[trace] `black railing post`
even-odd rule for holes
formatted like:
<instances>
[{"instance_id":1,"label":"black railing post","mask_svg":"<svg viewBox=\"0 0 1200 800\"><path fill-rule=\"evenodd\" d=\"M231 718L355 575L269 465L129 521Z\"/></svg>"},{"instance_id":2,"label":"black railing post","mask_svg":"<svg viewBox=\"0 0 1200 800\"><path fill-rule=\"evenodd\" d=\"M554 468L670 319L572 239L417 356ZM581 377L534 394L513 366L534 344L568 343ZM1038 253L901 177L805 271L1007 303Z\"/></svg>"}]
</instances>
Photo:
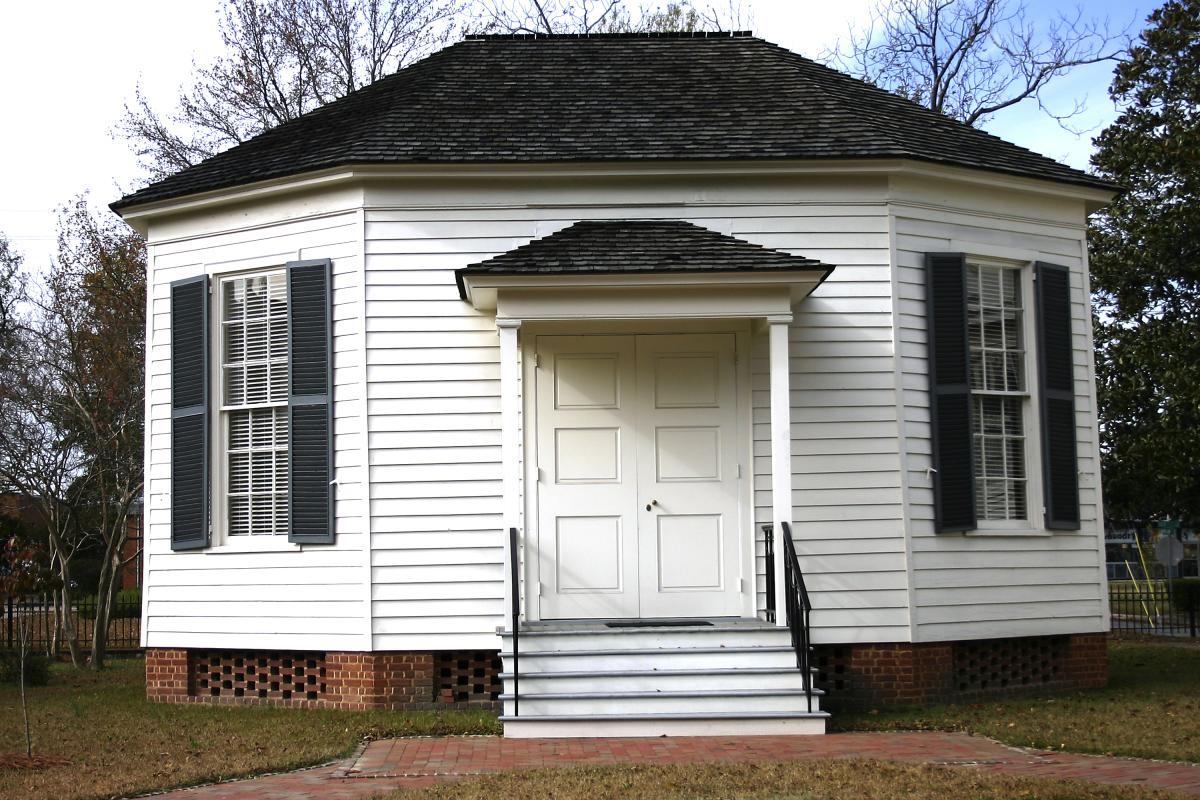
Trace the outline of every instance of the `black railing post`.
<instances>
[{"instance_id":1,"label":"black railing post","mask_svg":"<svg viewBox=\"0 0 1200 800\"><path fill-rule=\"evenodd\" d=\"M520 598L518 532L515 527L511 527L509 531L511 594L512 669L513 701L513 716L519 716L519 630Z\"/></svg>"},{"instance_id":2,"label":"black railing post","mask_svg":"<svg viewBox=\"0 0 1200 800\"><path fill-rule=\"evenodd\" d=\"M810 620L811 604L807 591L789 523L782 522L785 589L785 600L788 625L797 660L797 666L803 675L808 712L812 713L812 686Z\"/></svg>"},{"instance_id":3,"label":"black railing post","mask_svg":"<svg viewBox=\"0 0 1200 800\"><path fill-rule=\"evenodd\" d=\"M764 608L767 621L776 622L775 569L775 557L772 524L762 525L764 536L765 591L766 594Z\"/></svg>"}]
</instances>

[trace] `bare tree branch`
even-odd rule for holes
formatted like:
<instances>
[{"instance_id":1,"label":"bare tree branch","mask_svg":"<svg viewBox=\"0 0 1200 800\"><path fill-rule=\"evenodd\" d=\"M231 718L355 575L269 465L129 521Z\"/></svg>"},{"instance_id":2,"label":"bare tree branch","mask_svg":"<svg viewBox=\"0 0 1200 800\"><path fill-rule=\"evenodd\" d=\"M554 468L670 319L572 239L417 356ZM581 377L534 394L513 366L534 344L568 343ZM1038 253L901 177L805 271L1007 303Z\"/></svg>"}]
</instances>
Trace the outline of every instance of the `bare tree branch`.
<instances>
[{"instance_id":1,"label":"bare tree branch","mask_svg":"<svg viewBox=\"0 0 1200 800\"><path fill-rule=\"evenodd\" d=\"M151 106L139 89L115 128L139 157L150 181L160 179L367 85L446 43L455 34L466 0L229 0L218 23L225 51L211 63L194 67L195 78L190 88L181 88L175 110L165 113Z\"/></svg>"},{"instance_id":2,"label":"bare tree branch","mask_svg":"<svg viewBox=\"0 0 1200 800\"><path fill-rule=\"evenodd\" d=\"M1078 66L1120 59L1130 46L1129 25L1117 31L1107 19L1086 18L1081 8L1059 13L1039 26L1029 19L1024 0L879 0L867 24L850 30L847 39L822 55L831 65L969 125L981 125L998 112L1027 100L1034 100L1042 111L1069 129L1066 121L1082 112L1085 103L1076 100L1070 110L1052 110L1041 94L1050 83Z\"/></svg>"},{"instance_id":3,"label":"bare tree branch","mask_svg":"<svg viewBox=\"0 0 1200 800\"><path fill-rule=\"evenodd\" d=\"M639 6L631 12L623 0L477 0L479 32L493 32L547 34L627 33L717 31L734 30L749 26L749 14L743 14L738 0L728 0L728 8L720 9L714 5L698 7L689 0L681 0L660 6Z\"/></svg>"}]
</instances>

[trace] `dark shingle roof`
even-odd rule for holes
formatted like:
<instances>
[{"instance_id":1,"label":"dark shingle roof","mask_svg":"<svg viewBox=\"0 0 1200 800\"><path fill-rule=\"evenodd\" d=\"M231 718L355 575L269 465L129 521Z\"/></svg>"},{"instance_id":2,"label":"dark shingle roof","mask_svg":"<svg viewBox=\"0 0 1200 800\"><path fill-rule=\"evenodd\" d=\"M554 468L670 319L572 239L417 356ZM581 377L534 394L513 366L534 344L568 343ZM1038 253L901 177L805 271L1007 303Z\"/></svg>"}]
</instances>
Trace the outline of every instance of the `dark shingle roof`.
<instances>
[{"instance_id":1,"label":"dark shingle roof","mask_svg":"<svg viewBox=\"0 0 1200 800\"><path fill-rule=\"evenodd\" d=\"M378 164L584 162L670 160L909 158L1110 189L1099 179L972 128L747 34L652 36L641 35L473 37L449 47L363 89L117 201L114 209L336 166Z\"/></svg>"},{"instance_id":2,"label":"dark shingle roof","mask_svg":"<svg viewBox=\"0 0 1200 800\"><path fill-rule=\"evenodd\" d=\"M778 271L820 272L822 281L834 268L817 260L767 248L680 220L644 220L585 220L497 256L456 271L460 295L465 298L464 278L481 275L672 273Z\"/></svg>"}]
</instances>

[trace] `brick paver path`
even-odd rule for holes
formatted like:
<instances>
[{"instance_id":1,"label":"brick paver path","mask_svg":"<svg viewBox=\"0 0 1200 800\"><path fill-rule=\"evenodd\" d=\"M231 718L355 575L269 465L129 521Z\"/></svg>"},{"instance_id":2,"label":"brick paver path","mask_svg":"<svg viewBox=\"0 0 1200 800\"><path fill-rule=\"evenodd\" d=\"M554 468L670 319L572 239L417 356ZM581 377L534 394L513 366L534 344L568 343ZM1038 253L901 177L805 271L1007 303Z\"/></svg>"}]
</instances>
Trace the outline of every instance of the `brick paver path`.
<instances>
[{"instance_id":1,"label":"brick paver path","mask_svg":"<svg viewBox=\"0 0 1200 800\"><path fill-rule=\"evenodd\" d=\"M956 733L903 732L899 733L848 733L806 737L693 737L638 739L505 739L498 737L458 737L395 739L372 742L352 758L338 763L301 771L176 791L159 796L176 800L317 800L359 800L400 788L423 788L442 780L497 771L585 764L774 762L826 758L861 758L975 768L1013 775L1135 785L1200 797L1200 765L1081 755L1012 748L989 739Z\"/></svg>"}]
</instances>

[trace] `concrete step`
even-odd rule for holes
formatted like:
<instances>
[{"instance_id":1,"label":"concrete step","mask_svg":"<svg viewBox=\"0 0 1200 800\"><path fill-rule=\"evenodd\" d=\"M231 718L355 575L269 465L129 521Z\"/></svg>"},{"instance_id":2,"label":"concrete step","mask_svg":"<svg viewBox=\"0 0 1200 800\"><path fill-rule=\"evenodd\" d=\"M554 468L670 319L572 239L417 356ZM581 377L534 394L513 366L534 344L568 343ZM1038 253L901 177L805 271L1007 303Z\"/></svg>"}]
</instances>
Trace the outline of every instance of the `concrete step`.
<instances>
[{"instance_id":1,"label":"concrete step","mask_svg":"<svg viewBox=\"0 0 1200 800\"><path fill-rule=\"evenodd\" d=\"M519 641L521 651L673 649L724 647L791 646L788 629L765 625L738 625L703 627L621 628L589 627L580 629L562 630L558 629L521 631ZM502 631L503 650L511 651L511 632Z\"/></svg>"},{"instance_id":2,"label":"concrete step","mask_svg":"<svg viewBox=\"0 0 1200 800\"><path fill-rule=\"evenodd\" d=\"M537 673L637 671L648 672L664 669L682 669L733 670L747 668L766 668L783 669L796 667L795 654L791 647L772 646L768 647L713 647L679 648L667 650L601 650L527 651L522 647L519 656L521 677ZM511 673L513 666L510 652L501 652L504 670Z\"/></svg>"},{"instance_id":3,"label":"concrete step","mask_svg":"<svg viewBox=\"0 0 1200 800\"><path fill-rule=\"evenodd\" d=\"M794 668L747 668L731 670L711 669L662 669L650 671L624 670L605 672L582 672L527 673L522 662L522 673L518 676L521 695L606 691L618 692L696 691L726 689L794 690L803 691L804 683L801 673ZM506 687L511 688L511 673L505 673L500 676Z\"/></svg>"},{"instance_id":4,"label":"concrete step","mask_svg":"<svg viewBox=\"0 0 1200 800\"><path fill-rule=\"evenodd\" d=\"M808 713L810 709L804 690L741 690L626 692L603 691L547 694L528 694L522 689L519 700L519 712L527 715L572 717L585 716L622 718L636 715L697 713L712 714L741 713ZM501 696L504 715L511 715L514 709L511 695L505 694ZM819 710L819 698L814 696L811 711Z\"/></svg>"},{"instance_id":5,"label":"concrete step","mask_svg":"<svg viewBox=\"0 0 1200 800\"><path fill-rule=\"evenodd\" d=\"M699 713L634 715L617 718L598 716L571 716L527 715L523 705L520 717L501 716L505 737L520 738L635 737L758 735L819 735L825 732L827 712L801 713L739 713L721 714Z\"/></svg>"}]
</instances>

